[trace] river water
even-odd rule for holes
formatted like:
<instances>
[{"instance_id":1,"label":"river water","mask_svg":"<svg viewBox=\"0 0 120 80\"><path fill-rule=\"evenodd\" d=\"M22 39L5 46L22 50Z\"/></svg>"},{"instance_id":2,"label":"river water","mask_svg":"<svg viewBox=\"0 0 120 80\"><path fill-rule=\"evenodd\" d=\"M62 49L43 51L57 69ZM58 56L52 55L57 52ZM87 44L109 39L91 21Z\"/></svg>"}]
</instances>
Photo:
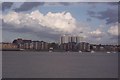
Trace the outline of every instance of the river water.
<instances>
[{"instance_id":1,"label":"river water","mask_svg":"<svg viewBox=\"0 0 120 80\"><path fill-rule=\"evenodd\" d=\"M4 78L117 78L118 76L118 53L109 53L109 54L105 52L103 53L98 52L96 53L85 52L81 53L75 52L41 52L23 51L3 51L2 54L2 71L3 69L2 76Z\"/></svg>"}]
</instances>

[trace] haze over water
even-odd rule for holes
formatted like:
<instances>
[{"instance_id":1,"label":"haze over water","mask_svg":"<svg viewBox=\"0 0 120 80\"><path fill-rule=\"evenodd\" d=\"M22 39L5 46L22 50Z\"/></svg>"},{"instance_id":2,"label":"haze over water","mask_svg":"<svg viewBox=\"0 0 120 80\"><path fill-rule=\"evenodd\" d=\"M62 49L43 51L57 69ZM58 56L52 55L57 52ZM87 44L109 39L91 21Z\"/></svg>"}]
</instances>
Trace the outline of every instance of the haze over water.
<instances>
[{"instance_id":1,"label":"haze over water","mask_svg":"<svg viewBox=\"0 0 120 80\"><path fill-rule=\"evenodd\" d=\"M2 57L3 59L3 78L117 78L118 76L118 53L99 53L101 52L95 53L85 52L81 53L75 52L41 52L17 51L3 51Z\"/></svg>"}]
</instances>

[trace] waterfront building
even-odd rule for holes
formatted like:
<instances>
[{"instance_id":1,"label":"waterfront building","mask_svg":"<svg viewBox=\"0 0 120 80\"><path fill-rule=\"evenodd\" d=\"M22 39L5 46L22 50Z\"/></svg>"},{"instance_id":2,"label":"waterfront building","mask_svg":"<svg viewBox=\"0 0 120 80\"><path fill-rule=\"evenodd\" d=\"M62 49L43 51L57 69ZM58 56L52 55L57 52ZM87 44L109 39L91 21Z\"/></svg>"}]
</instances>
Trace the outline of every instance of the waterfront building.
<instances>
[{"instance_id":1,"label":"waterfront building","mask_svg":"<svg viewBox=\"0 0 120 80\"><path fill-rule=\"evenodd\" d=\"M81 42L80 36L62 35L60 39L61 39L61 44L56 43L52 42L54 43L49 43L42 41L38 41L26 40L19 38L14 40L13 43L4 43L0 44L0 46L1 50L3 46L3 49L19 49L23 50L21 49L30 50L34 50L47 51L51 49L54 51L82 51L84 52L89 51L93 51L91 50L96 51L120 51L120 46L118 45L104 45L98 44L100 45L92 44L90 45L89 43L85 42Z\"/></svg>"},{"instance_id":2,"label":"waterfront building","mask_svg":"<svg viewBox=\"0 0 120 80\"><path fill-rule=\"evenodd\" d=\"M23 49L30 49L31 47L31 42L33 41L29 40L24 40L21 38L17 38L19 39L15 39L13 42L13 44L16 44L18 48Z\"/></svg>"},{"instance_id":3,"label":"waterfront building","mask_svg":"<svg viewBox=\"0 0 120 80\"><path fill-rule=\"evenodd\" d=\"M18 50L17 45L10 43L2 43L2 50L17 50L17 48Z\"/></svg>"},{"instance_id":4,"label":"waterfront building","mask_svg":"<svg viewBox=\"0 0 120 80\"><path fill-rule=\"evenodd\" d=\"M29 40L23 40L24 49L31 49L31 42L33 41Z\"/></svg>"},{"instance_id":5,"label":"waterfront building","mask_svg":"<svg viewBox=\"0 0 120 80\"><path fill-rule=\"evenodd\" d=\"M67 35L63 35L62 37L61 35L60 42L61 44L66 43L70 42L69 41L69 36Z\"/></svg>"},{"instance_id":6,"label":"waterfront building","mask_svg":"<svg viewBox=\"0 0 120 80\"><path fill-rule=\"evenodd\" d=\"M76 42L76 36L71 36L71 42Z\"/></svg>"},{"instance_id":7,"label":"waterfront building","mask_svg":"<svg viewBox=\"0 0 120 80\"><path fill-rule=\"evenodd\" d=\"M60 50L64 51L68 51L68 43L64 43L60 45Z\"/></svg>"},{"instance_id":8,"label":"waterfront building","mask_svg":"<svg viewBox=\"0 0 120 80\"><path fill-rule=\"evenodd\" d=\"M48 46L49 47L47 42L41 41L36 41L28 40L24 40L20 38L19 39L15 39L13 42L13 44L16 44L18 48L22 49L31 50L48 50Z\"/></svg>"},{"instance_id":9,"label":"waterfront building","mask_svg":"<svg viewBox=\"0 0 120 80\"><path fill-rule=\"evenodd\" d=\"M76 49L76 43L74 42L68 42L70 43L65 43L60 45L60 49L64 51L76 51L77 47Z\"/></svg>"},{"instance_id":10,"label":"waterfront building","mask_svg":"<svg viewBox=\"0 0 120 80\"><path fill-rule=\"evenodd\" d=\"M76 36L76 43L80 43L81 39L80 41L80 36Z\"/></svg>"},{"instance_id":11,"label":"waterfront building","mask_svg":"<svg viewBox=\"0 0 120 80\"><path fill-rule=\"evenodd\" d=\"M77 44L77 50L80 51L90 51L90 44L85 42L79 42L81 43Z\"/></svg>"},{"instance_id":12,"label":"waterfront building","mask_svg":"<svg viewBox=\"0 0 120 80\"><path fill-rule=\"evenodd\" d=\"M77 47L76 49L76 42L69 42L68 45L68 50L71 51L76 51Z\"/></svg>"},{"instance_id":13,"label":"waterfront building","mask_svg":"<svg viewBox=\"0 0 120 80\"><path fill-rule=\"evenodd\" d=\"M23 42L22 38L17 38L19 39L15 39L13 42L13 44L17 45L17 48L19 48L23 49L24 48L23 43Z\"/></svg>"},{"instance_id":14,"label":"waterfront building","mask_svg":"<svg viewBox=\"0 0 120 80\"><path fill-rule=\"evenodd\" d=\"M41 50L49 50L49 44L47 42L41 41L40 40Z\"/></svg>"},{"instance_id":15,"label":"waterfront building","mask_svg":"<svg viewBox=\"0 0 120 80\"><path fill-rule=\"evenodd\" d=\"M41 44L40 41L32 41L31 45L31 49L38 50L42 49L41 48Z\"/></svg>"},{"instance_id":16,"label":"waterfront building","mask_svg":"<svg viewBox=\"0 0 120 80\"><path fill-rule=\"evenodd\" d=\"M68 43L71 42L71 37L72 36L68 35Z\"/></svg>"},{"instance_id":17,"label":"waterfront building","mask_svg":"<svg viewBox=\"0 0 120 80\"><path fill-rule=\"evenodd\" d=\"M80 43L80 37L79 36L75 36L74 34L74 36L70 35L64 35L60 37L60 42L61 44L66 43L72 43L70 42Z\"/></svg>"}]
</instances>

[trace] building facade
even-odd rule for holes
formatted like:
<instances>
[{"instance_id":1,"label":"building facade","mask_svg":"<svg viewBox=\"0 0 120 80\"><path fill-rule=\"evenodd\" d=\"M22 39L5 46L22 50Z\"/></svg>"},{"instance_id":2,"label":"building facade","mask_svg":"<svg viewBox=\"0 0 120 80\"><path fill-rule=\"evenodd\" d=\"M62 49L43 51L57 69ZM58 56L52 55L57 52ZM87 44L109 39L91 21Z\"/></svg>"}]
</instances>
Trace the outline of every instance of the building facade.
<instances>
[{"instance_id":1,"label":"building facade","mask_svg":"<svg viewBox=\"0 0 120 80\"><path fill-rule=\"evenodd\" d=\"M17 48L18 50L17 45L10 43L2 43L2 50L17 50Z\"/></svg>"},{"instance_id":2,"label":"building facade","mask_svg":"<svg viewBox=\"0 0 120 80\"><path fill-rule=\"evenodd\" d=\"M60 37L60 44L67 43L75 42L76 43L80 43L80 36L74 36L68 35L64 35Z\"/></svg>"},{"instance_id":3,"label":"building facade","mask_svg":"<svg viewBox=\"0 0 120 80\"><path fill-rule=\"evenodd\" d=\"M80 51L87 52L85 51L90 51L90 44L85 42L80 42L82 43L77 44L77 50Z\"/></svg>"}]
</instances>

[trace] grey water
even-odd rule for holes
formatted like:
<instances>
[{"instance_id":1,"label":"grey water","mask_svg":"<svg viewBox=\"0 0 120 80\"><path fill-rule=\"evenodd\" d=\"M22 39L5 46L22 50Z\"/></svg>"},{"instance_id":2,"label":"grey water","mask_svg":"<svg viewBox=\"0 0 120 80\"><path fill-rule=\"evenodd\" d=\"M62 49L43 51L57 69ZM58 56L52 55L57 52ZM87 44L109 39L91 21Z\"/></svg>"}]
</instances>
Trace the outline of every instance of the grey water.
<instances>
[{"instance_id":1,"label":"grey water","mask_svg":"<svg viewBox=\"0 0 120 80\"><path fill-rule=\"evenodd\" d=\"M118 76L118 53L109 53L109 54L105 52L104 53L96 52L98 53L82 52L83 53L75 52L41 52L23 51L3 51L2 54L2 77L5 78L117 78Z\"/></svg>"}]
</instances>

